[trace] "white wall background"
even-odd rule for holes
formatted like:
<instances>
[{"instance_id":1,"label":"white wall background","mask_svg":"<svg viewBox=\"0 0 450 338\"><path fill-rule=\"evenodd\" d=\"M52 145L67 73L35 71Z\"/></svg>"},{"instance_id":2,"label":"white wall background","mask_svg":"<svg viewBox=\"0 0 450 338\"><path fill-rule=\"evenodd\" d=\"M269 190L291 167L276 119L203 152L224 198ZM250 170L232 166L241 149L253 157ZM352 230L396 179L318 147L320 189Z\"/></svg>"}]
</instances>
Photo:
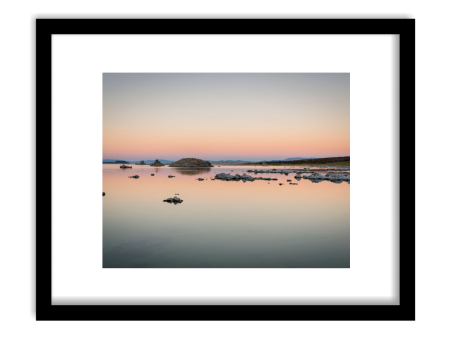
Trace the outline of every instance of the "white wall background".
<instances>
[{"instance_id":1,"label":"white wall background","mask_svg":"<svg viewBox=\"0 0 450 338\"><path fill-rule=\"evenodd\" d=\"M2 46L0 53L0 132L2 164L0 168L0 213L2 221L0 228L0 254L2 273L0 280L0 333L6 337L62 337L99 336L120 337L146 334L156 336L190 336L204 337L257 336L261 337L290 336L400 337L448 336L450 330L446 322L449 314L447 305L450 300L448 263L450 228L447 213L449 182L425 179L438 165L446 168L450 161L447 155L449 115L448 87L450 50L446 35L450 28L444 1L406 1L382 0L370 2L352 1L256 1L230 0L224 3L209 1L90 1L80 0L72 3L59 1L38 1L2 2L0 6L0 30ZM34 297L34 162L34 108L35 104L34 89L34 21L36 17L339 17L416 17L416 94L416 146L417 164L416 201L416 269L417 310L415 322L239 322L235 323L207 322L35 322Z\"/></svg>"},{"instance_id":2,"label":"white wall background","mask_svg":"<svg viewBox=\"0 0 450 338\"><path fill-rule=\"evenodd\" d=\"M176 35L120 35L54 35L52 42L52 303L60 305L81 304L398 304L398 228L397 217L398 151L398 127L397 74L398 36L390 35L244 35L240 36ZM311 72L350 73L350 107L352 174L350 201L350 269L102 269L102 199L98 193L102 187L101 155L102 151L102 72L167 72L238 72ZM67 166L74 158L82 158L85 163L98 163L90 171L80 171L76 165ZM373 163L373 158L383 158L384 177L382 181L365 179L364 174L375 178L380 171ZM74 213L73 205L83 212Z\"/></svg>"}]
</instances>

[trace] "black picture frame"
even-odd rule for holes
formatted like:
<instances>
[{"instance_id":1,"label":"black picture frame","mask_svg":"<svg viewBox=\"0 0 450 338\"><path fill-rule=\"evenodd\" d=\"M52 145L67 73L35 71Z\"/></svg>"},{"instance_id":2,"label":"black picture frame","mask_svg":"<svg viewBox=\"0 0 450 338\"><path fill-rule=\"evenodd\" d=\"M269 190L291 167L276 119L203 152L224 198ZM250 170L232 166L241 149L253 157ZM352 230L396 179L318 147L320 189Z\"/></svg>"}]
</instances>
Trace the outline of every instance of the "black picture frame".
<instances>
[{"instance_id":1,"label":"black picture frame","mask_svg":"<svg viewBox=\"0 0 450 338\"><path fill-rule=\"evenodd\" d=\"M36 19L36 26L36 186L36 320L230 320L290 320L415 320L415 167L408 165L407 172L402 172L398 186L401 197L399 215L399 288L400 305L182 305L52 305L52 193L52 170L48 165L52 160L52 35L59 34L358 34L380 34L399 35L399 79L400 149L399 168L415 162L415 19L410 19Z\"/></svg>"}]
</instances>

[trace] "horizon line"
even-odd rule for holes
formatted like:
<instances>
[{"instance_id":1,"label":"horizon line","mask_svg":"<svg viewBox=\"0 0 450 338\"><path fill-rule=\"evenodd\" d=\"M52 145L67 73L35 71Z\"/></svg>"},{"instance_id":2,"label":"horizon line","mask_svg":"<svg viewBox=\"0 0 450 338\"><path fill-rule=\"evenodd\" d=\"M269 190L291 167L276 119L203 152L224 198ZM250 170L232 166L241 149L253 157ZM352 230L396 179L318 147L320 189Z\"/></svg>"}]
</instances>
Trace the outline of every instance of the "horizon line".
<instances>
[{"instance_id":1,"label":"horizon line","mask_svg":"<svg viewBox=\"0 0 450 338\"><path fill-rule=\"evenodd\" d=\"M272 159L268 157L260 160L285 160L288 158L297 158L312 159L310 158L319 159L327 158L344 157L350 157L350 155L342 155L338 156L334 155L335 156L323 156L319 157L313 156L304 156L306 157L301 156L289 157L281 159L280 158L276 159ZM159 157L160 158L154 158L155 160L158 159L170 161L172 161L172 159L167 159ZM182 157L179 159L188 158L196 158L194 157ZM229 157L230 159L226 159L227 161L231 161L232 159L234 157ZM103 158L103 160L111 160L111 158ZM122 160L119 158L114 158L114 160ZM211 161L220 161L218 160L208 160ZM236 159L236 160L240 161L244 161L242 160ZM247 159L243 158L246 160L250 160L251 159ZM225 160L221 159L219 159L223 161ZM132 161L130 160L125 160L128 161ZM142 161L140 160L135 160L138 161ZM146 161L148 160L143 160Z\"/></svg>"}]
</instances>

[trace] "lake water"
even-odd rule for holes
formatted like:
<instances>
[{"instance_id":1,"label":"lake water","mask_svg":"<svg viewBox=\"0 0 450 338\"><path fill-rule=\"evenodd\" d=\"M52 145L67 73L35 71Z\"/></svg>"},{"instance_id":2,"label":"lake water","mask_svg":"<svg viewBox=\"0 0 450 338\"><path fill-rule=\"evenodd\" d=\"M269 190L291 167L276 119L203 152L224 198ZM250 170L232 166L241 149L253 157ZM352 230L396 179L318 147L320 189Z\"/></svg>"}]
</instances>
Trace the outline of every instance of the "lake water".
<instances>
[{"instance_id":1,"label":"lake water","mask_svg":"<svg viewBox=\"0 0 450 338\"><path fill-rule=\"evenodd\" d=\"M294 174L257 174L257 176L278 178L277 182L257 180L252 182L211 180L217 173L241 174L248 169L268 169L281 167L227 166L193 169L131 165L133 169L120 169L118 164L103 164L103 191L107 194L103 197L103 268L350 268L350 184L345 182L338 184L327 181L316 183L303 179L297 181ZM166 198L179 196L184 203L176 204L163 202ZM288 178L299 185L289 185ZM139 179L127 178L133 175L139 175Z\"/></svg>"}]
</instances>

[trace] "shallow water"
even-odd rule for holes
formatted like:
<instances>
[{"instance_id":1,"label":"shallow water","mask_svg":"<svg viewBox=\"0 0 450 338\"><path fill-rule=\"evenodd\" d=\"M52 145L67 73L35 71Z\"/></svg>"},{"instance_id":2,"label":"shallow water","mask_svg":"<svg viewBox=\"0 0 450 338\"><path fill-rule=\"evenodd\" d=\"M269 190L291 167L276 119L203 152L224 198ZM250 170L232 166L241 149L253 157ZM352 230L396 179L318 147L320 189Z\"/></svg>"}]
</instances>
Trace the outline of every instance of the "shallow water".
<instances>
[{"instance_id":1,"label":"shallow water","mask_svg":"<svg viewBox=\"0 0 450 338\"><path fill-rule=\"evenodd\" d=\"M226 166L194 169L131 165L133 169L120 169L118 164L103 164L103 191L107 194L103 197L103 268L350 268L350 184L345 182L338 184L327 181L316 183L303 179L297 181L294 174L257 174L257 176L278 178L277 182L257 180L252 182L211 180L217 173L241 174L248 169L280 169L285 167ZM184 203L176 204L163 202L166 198L179 196ZM288 178L299 185L289 185ZM127 178L133 175L139 175L139 179Z\"/></svg>"}]
</instances>

